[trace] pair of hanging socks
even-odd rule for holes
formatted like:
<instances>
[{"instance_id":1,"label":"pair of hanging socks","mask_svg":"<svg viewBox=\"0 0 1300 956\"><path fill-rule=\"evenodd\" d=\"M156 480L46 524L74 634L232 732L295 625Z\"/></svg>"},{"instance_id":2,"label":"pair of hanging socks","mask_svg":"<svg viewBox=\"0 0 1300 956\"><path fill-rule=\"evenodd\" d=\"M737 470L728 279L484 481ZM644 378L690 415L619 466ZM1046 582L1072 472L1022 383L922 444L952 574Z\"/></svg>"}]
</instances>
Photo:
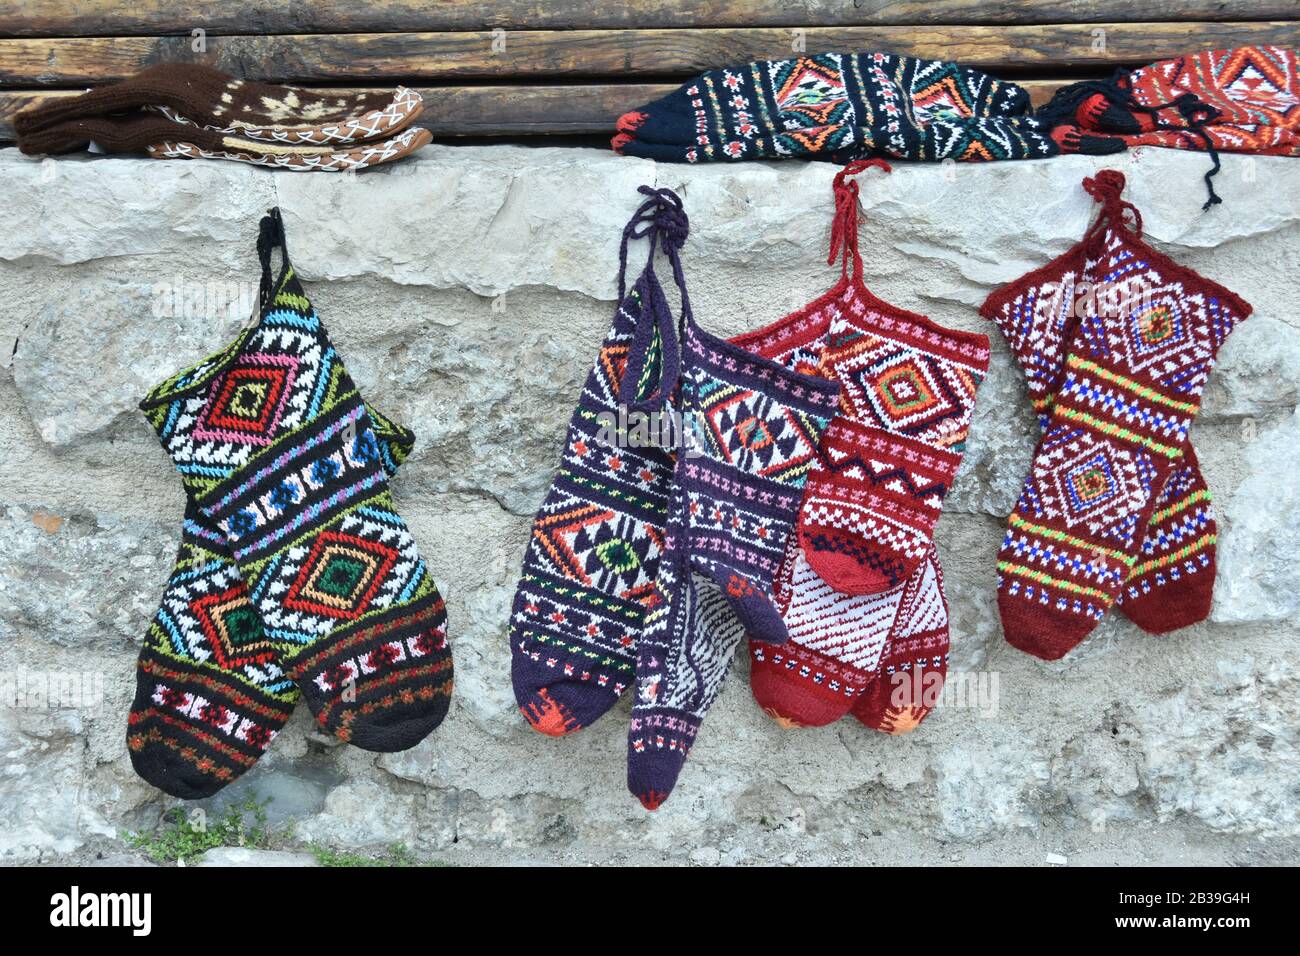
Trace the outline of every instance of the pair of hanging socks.
<instances>
[{"instance_id":1,"label":"pair of hanging socks","mask_svg":"<svg viewBox=\"0 0 1300 956\"><path fill-rule=\"evenodd\" d=\"M944 498L959 465L979 383L987 367L988 344L985 336L942 329L924 317L891 306L872 295L855 273L802 311L739 340L787 367L814 367L841 385L839 413L824 434L801 506L796 541L787 553L777 587L778 602L791 636L790 644L775 650L751 643L751 685L757 704L786 726L821 726L842 718L876 678L882 655L908 624L897 616L905 593L918 590L930 566L938 567L931 536ZM845 235L856 236L856 194L846 197ZM942 588L934 583L923 588L936 606L943 606Z\"/></svg>"},{"instance_id":2,"label":"pair of hanging socks","mask_svg":"<svg viewBox=\"0 0 1300 956\"><path fill-rule=\"evenodd\" d=\"M1049 660L1059 659L1084 639L1132 583L1135 613L1153 630L1167 630L1205 615L1213 574L1194 575L1202 580L1161 584L1164 569L1212 569L1213 533L1200 506L1209 502L1190 451L1188 431L1199 410L1201 396L1218 351L1232 329L1250 314L1250 306L1226 289L1174 263L1141 241L1141 218L1134 207L1120 199L1125 177L1106 169L1083 185L1104 207L1085 241L1086 275L1108 294L1101 307L1087 308L1072 323L1038 320L1025 306L1034 296L1033 283L986 313L1013 327L1012 348L1019 353L1037 329L1062 338L1063 369L1055 385L1038 369L1045 428L998 558L999 607L1007 640L1024 651Z\"/></svg>"},{"instance_id":3,"label":"pair of hanging socks","mask_svg":"<svg viewBox=\"0 0 1300 956\"><path fill-rule=\"evenodd\" d=\"M289 719L302 694L285 672L281 656L291 648L269 637L223 533L188 499L176 563L147 634L137 664L136 694L128 718L128 753L138 775L159 789L181 799L200 799L214 794L254 766ZM391 478L413 448L414 435L368 406L383 468Z\"/></svg>"},{"instance_id":4,"label":"pair of hanging socks","mask_svg":"<svg viewBox=\"0 0 1300 956\"><path fill-rule=\"evenodd\" d=\"M186 582L204 600L187 625L205 636L157 634L201 663L224 654L245 680L203 686L226 696L215 700L180 686L146 688L137 698L142 708L161 704L160 721L180 729L176 716L219 729L224 758L242 773L284 722L295 684L325 730L364 749L394 752L417 744L444 719L452 692L452 659L446 637L444 604L405 524L394 510L386 480L409 446L409 435L366 409L286 258L280 279L266 297L257 322L227 348L157 386L141 405L180 473L192 507L204 520L193 531L207 545L225 545L220 561ZM284 245L278 209L262 222L264 272L271 245ZM218 782L233 779L231 767L195 750L201 777L215 772ZM201 790L210 783L180 778L177 789ZM273 700L244 693L247 685L270 688ZM241 594L224 558L227 552L247 593ZM139 754L151 740L146 734L130 749ZM152 774L184 778L187 772L148 771ZM223 588L210 594L209 572ZM165 602L159 618L177 612ZM247 737L243 752L229 742ZM395 435L386 446L380 434Z\"/></svg>"},{"instance_id":5,"label":"pair of hanging socks","mask_svg":"<svg viewBox=\"0 0 1300 956\"><path fill-rule=\"evenodd\" d=\"M1210 613L1215 578L1217 526L1211 493L1201 471L1195 450L1189 442L1181 464L1170 474L1156 500L1155 509L1141 536L1140 554L1115 602L1130 620L1149 633L1160 634L1186 627L1205 619ZM1077 327L1080 309L1106 290L1095 245L1083 240L1050 262L994 292L983 305L980 313L997 325L1025 376L1029 396L1044 431L1050 420L1054 398L1064 376L1067 346ZM1118 239L1106 230L1098 248L1111 247Z\"/></svg>"}]
</instances>

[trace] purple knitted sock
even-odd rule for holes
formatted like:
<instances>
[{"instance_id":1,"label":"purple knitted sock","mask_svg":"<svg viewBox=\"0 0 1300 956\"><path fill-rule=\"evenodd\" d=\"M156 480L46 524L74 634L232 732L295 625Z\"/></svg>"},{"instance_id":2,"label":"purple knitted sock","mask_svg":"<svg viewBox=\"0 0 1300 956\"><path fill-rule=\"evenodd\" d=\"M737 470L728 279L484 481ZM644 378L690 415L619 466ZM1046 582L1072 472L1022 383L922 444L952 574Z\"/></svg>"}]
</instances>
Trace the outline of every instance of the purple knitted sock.
<instances>
[{"instance_id":1,"label":"purple knitted sock","mask_svg":"<svg viewBox=\"0 0 1300 956\"><path fill-rule=\"evenodd\" d=\"M799 374L698 329L693 320L678 255L688 229L680 199L669 190L656 190L660 206L654 219L682 296L681 330L663 317L671 314L649 266L648 306L660 314L655 326L667 337L675 332L684 338L678 400L688 439L675 464L664 551L654 586L655 598L637 643L637 693L629 736L628 786L647 808L655 809L671 792L703 717L719 693L738 644L747 629L753 637L782 644L788 637L772 595L773 581L798 512L803 487L823 430L835 413L839 388L833 380Z\"/></svg>"},{"instance_id":2,"label":"purple knitted sock","mask_svg":"<svg viewBox=\"0 0 1300 956\"><path fill-rule=\"evenodd\" d=\"M512 681L520 712L537 731L559 737L589 725L605 713L634 680L635 644L651 601L662 549L673 454L667 448L610 440L606 424L629 409L662 415L672 410L661 381L665 365L677 369L676 339L665 340L647 300L662 293L652 273L642 275L624 296L628 241L647 235L643 213L651 201L625 228L620 254L619 307L571 419L560 467L534 522L511 617ZM631 363L638 368L633 375L626 374Z\"/></svg>"}]
</instances>

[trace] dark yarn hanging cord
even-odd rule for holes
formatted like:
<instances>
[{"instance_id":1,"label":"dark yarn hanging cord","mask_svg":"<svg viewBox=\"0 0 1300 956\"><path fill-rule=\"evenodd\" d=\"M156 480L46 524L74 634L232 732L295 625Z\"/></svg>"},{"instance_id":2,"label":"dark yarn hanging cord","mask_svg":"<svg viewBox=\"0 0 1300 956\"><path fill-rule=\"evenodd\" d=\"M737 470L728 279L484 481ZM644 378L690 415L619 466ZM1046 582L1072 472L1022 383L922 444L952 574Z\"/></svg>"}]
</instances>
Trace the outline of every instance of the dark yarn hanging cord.
<instances>
[{"instance_id":1,"label":"dark yarn hanging cord","mask_svg":"<svg viewBox=\"0 0 1300 956\"><path fill-rule=\"evenodd\" d=\"M1125 110L1150 116L1156 129L1184 132L1199 139L1212 160L1212 168L1203 175L1209 197L1202 207L1204 211L1222 202L1213 185L1212 179L1221 169L1219 154L1204 127L1221 116L1220 111L1200 100L1194 93L1186 92L1169 101L1148 106L1138 101L1131 92L1131 72L1120 67L1109 79L1083 81L1063 87L1055 93L1050 101L1034 114L1049 129L1076 121L1077 108L1091 95L1100 94L1111 104ZM1159 111L1173 107L1187 125L1180 126L1167 123L1159 117Z\"/></svg>"}]
</instances>

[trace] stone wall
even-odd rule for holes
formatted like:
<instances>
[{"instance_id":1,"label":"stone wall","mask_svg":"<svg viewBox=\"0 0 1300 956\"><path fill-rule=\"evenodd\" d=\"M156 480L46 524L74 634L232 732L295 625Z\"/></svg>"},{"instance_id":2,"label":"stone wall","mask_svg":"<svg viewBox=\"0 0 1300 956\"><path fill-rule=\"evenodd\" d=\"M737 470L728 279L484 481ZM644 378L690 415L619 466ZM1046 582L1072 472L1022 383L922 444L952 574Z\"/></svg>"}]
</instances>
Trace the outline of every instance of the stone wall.
<instances>
[{"instance_id":1,"label":"stone wall","mask_svg":"<svg viewBox=\"0 0 1300 956\"><path fill-rule=\"evenodd\" d=\"M135 404L151 384L231 339L256 292L255 229L265 207L282 206L295 264L364 394L418 432L419 444L394 490L448 601L458 680L452 714L436 733L410 752L377 757L320 737L300 711L257 769L211 803L270 795L273 819L293 822L295 838L359 851L400 842L419 855L447 860L944 861L1221 862L1294 861L1300 835L1297 757L1300 516L1298 381L1300 377L1300 160L1227 156L1216 183L1225 203L1202 215L1204 156L1150 148L1105 162L1083 157L978 166L907 166L863 179L867 280L881 297L959 328L995 332L975 312L988 291L1063 250L1084 232L1092 207L1078 182L1104 164L1124 168L1154 244L1253 302L1255 314L1227 343L1193 435L1220 513L1220 571L1212 620L1168 637L1146 636L1116 613L1062 663L1032 660L1001 641L994 598L994 558L1034 442L1022 379L997 335L964 466L937 532L953 618L953 669L997 678L997 712L947 707L906 739L873 734L850 719L822 730L782 731L752 704L742 654L670 802L650 815L624 789L626 704L576 737L555 741L529 731L513 707L505 623L528 529L556 461L566 422L613 305L618 236L644 182L681 189L693 224L685 260L697 317L726 335L775 319L825 290L836 274L825 264L833 167L798 163L673 168L586 149L428 148L413 161L361 175L277 174L232 164L79 157L40 161L0 154L0 676L28 690L46 678L80 681L93 706L56 706L31 698L0 704L0 859L85 859L118 852L120 830L151 826L172 802L134 776L123 744L136 653L174 557L183 502L178 480Z\"/></svg>"}]
</instances>

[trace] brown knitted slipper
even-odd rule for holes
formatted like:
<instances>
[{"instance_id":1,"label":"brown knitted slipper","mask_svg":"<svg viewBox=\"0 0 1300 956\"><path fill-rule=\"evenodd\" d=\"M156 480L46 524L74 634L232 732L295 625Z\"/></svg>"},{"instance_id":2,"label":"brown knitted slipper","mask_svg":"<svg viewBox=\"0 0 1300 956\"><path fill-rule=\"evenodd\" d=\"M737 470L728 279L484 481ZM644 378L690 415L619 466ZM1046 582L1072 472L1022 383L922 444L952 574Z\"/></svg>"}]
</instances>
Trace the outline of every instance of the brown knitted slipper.
<instances>
[{"instance_id":1,"label":"brown knitted slipper","mask_svg":"<svg viewBox=\"0 0 1300 956\"><path fill-rule=\"evenodd\" d=\"M216 131L235 132L253 138L275 142L336 143L390 135L407 126L422 111L422 98L410 89L348 93L327 89L315 90L243 80L200 64L163 64L146 69L130 79L95 89L79 96L55 100L17 114L13 122L20 137L66 123L144 108L168 110L171 119Z\"/></svg>"},{"instance_id":2,"label":"brown knitted slipper","mask_svg":"<svg viewBox=\"0 0 1300 956\"><path fill-rule=\"evenodd\" d=\"M387 139L356 144L346 149L323 146L278 146L227 136L221 149L205 148L193 142L168 141L147 147L148 154L159 159L226 159L279 169L338 172L355 171L399 160L428 144L432 138L431 132L423 128L413 127Z\"/></svg>"},{"instance_id":3,"label":"brown knitted slipper","mask_svg":"<svg viewBox=\"0 0 1300 956\"><path fill-rule=\"evenodd\" d=\"M228 159L276 168L329 171L357 170L402 158L430 142L432 137L428 130L414 126L384 140L353 144L347 148L327 146L270 144L239 136L173 122L151 110L115 117L94 117L70 121L20 136L18 146L26 154L51 154L86 148L91 143L105 153L146 153L157 158L213 158Z\"/></svg>"},{"instance_id":4,"label":"brown knitted slipper","mask_svg":"<svg viewBox=\"0 0 1300 956\"><path fill-rule=\"evenodd\" d=\"M275 88L281 91L284 108L299 111L296 116L288 116L284 125L250 125L241 120L234 120L228 127L197 123L170 106L156 105L149 107L172 121L271 143L293 145L318 145L343 144L383 139L392 136L412 123L422 113L423 101L419 93L404 87L397 87L382 107L334 121L311 124L304 122L326 107L318 92L289 86ZM361 98L349 95L327 97L336 111L343 111ZM234 80L231 88L243 81Z\"/></svg>"}]
</instances>

